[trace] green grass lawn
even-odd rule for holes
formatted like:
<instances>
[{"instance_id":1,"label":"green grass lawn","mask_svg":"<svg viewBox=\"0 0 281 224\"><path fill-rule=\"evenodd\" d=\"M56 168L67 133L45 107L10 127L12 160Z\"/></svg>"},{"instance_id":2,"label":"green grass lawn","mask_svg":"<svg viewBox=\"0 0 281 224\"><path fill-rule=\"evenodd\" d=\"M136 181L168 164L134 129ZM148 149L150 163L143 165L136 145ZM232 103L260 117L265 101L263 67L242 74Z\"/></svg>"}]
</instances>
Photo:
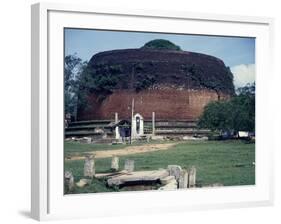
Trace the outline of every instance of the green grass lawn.
<instances>
[{"instance_id":1,"label":"green grass lawn","mask_svg":"<svg viewBox=\"0 0 281 224\"><path fill-rule=\"evenodd\" d=\"M192 141L182 142L174 146L174 149L163 151L157 151L148 153L138 154L121 157L119 165L122 169L125 159L129 158L135 160L135 170L152 170L161 168L165 168L169 165L179 165L183 168L188 168L192 166L195 166L197 170L197 185L202 186L217 183L227 186L242 185L251 185L255 184L255 167L252 162L255 162L255 144L246 144L244 141ZM78 160L76 161L65 161L65 170L71 170L77 182L81 177L82 179L84 162L83 160ZM65 152L81 152L85 150L93 151L93 146L79 143L71 144L66 143L65 146ZM111 191L113 190L104 188L102 183L95 180L92 185L79 190L74 193L91 192ZM96 169L96 173L109 171L111 163L111 158L107 158L103 159L95 159ZM117 145L113 146L109 145L96 145L94 150L121 148L127 147L124 145Z\"/></svg>"}]
</instances>

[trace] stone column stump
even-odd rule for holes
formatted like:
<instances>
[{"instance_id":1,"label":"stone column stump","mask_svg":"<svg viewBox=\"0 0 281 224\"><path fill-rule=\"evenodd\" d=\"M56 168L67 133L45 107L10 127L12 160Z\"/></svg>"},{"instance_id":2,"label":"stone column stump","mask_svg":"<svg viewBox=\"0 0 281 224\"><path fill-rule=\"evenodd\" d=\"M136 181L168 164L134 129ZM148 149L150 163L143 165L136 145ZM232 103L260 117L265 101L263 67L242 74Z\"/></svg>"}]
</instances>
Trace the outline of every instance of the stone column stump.
<instances>
[{"instance_id":1,"label":"stone column stump","mask_svg":"<svg viewBox=\"0 0 281 224\"><path fill-rule=\"evenodd\" d=\"M74 179L72 172L68 171L66 171L64 175L64 179L65 193L67 193L73 190L75 186Z\"/></svg>"},{"instance_id":2,"label":"stone column stump","mask_svg":"<svg viewBox=\"0 0 281 224\"><path fill-rule=\"evenodd\" d=\"M119 157L115 156L112 157L111 165L111 169L114 171L118 171L119 169Z\"/></svg>"},{"instance_id":3,"label":"stone column stump","mask_svg":"<svg viewBox=\"0 0 281 224\"><path fill-rule=\"evenodd\" d=\"M132 160L126 159L125 162L124 166L124 170L125 170L129 172L133 172L134 170L134 160Z\"/></svg>"},{"instance_id":4,"label":"stone column stump","mask_svg":"<svg viewBox=\"0 0 281 224\"><path fill-rule=\"evenodd\" d=\"M84 176L86 177L93 178L95 174L95 166L94 157L96 156L92 155L86 155L85 159L84 168Z\"/></svg>"},{"instance_id":5,"label":"stone column stump","mask_svg":"<svg viewBox=\"0 0 281 224\"><path fill-rule=\"evenodd\" d=\"M183 189L188 187L188 174L187 170L182 170L180 174L179 181L179 189Z\"/></svg>"},{"instance_id":6,"label":"stone column stump","mask_svg":"<svg viewBox=\"0 0 281 224\"><path fill-rule=\"evenodd\" d=\"M188 174L189 174L188 177L189 181L188 179L188 187L191 188L196 187L196 168L193 166L192 166L189 171Z\"/></svg>"},{"instance_id":7,"label":"stone column stump","mask_svg":"<svg viewBox=\"0 0 281 224\"><path fill-rule=\"evenodd\" d=\"M179 181L179 179L182 169L180 166L176 165L168 165L167 169L169 173L170 176L174 176L177 181Z\"/></svg>"}]
</instances>

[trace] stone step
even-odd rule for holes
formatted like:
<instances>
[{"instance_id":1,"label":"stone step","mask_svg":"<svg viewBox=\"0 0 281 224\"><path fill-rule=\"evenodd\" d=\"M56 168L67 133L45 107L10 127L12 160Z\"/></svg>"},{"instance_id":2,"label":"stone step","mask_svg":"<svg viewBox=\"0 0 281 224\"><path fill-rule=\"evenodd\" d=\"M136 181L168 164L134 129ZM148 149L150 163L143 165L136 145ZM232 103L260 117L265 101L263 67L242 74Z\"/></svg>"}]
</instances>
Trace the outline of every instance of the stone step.
<instances>
[{"instance_id":1,"label":"stone step","mask_svg":"<svg viewBox=\"0 0 281 224\"><path fill-rule=\"evenodd\" d=\"M68 130L72 130L87 129L94 129L99 128L104 129L102 128L108 129L112 128L107 126L108 125L95 124L91 124L89 125L80 125L70 126L65 129Z\"/></svg>"},{"instance_id":2,"label":"stone step","mask_svg":"<svg viewBox=\"0 0 281 224\"><path fill-rule=\"evenodd\" d=\"M98 125L105 125L110 123L114 121L115 120L87 120L85 121L78 121L72 122L68 125L71 126L87 125L92 125L90 124L95 125L96 123L96 125L100 124Z\"/></svg>"},{"instance_id":3,"label":"stone step","mask_svg":"<svg viewBox=\"0 0 281 224\"><path fill-rule=\"evenodd\" d=\"M76 137L80 136L78 137L85 136L93 136L100 137L98 136L102 137L105 134L109 136L113 136L114 133L113 132L99 133L92 130L79 130L77 131L65 131L65 136L67 137L71 137L78 136Z\"/></svg>"},{"instance_id":4,"label":"stone step","mask_svg":"<svg viewBox=\"0 0 281 224\"><path fill-rule=\"evenodd\" d=\"M172 130L157 130L156 128L155 133L157 135L168 135L166 134L174 135L195 134L206 134L210 133L210 130L204 130L206 129L201 130L201 129L183 130L174 129Z\"/></svg>"}]
</instances>

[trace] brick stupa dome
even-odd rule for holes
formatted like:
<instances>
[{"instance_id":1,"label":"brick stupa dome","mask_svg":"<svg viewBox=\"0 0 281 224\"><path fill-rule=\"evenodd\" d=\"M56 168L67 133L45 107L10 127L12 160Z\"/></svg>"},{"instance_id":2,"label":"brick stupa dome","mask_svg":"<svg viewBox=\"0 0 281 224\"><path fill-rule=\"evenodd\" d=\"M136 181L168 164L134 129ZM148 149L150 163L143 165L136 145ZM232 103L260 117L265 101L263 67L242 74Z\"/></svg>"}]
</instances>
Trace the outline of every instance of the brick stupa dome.
<instances>
[{"instance_id":1,"label":"brick stupa dome","mask_svg":"<svg viewBox=\"0 0 281 224\"><path fill-rule=\"evenodd\" d=\"M83 105L81 102L77 114L78 120L88 120L113 119L116 111L119 115L119 119L129 119L131 115L131 110L132 98L135 102L135 112L140 114L146 119L151 119L152 112L155 112L157 119L168 120L196 120L201 114L204 108L209 102L228 98L234 94L233 76L228 67L226 67L223 61L213 56L193 52L183 51L179 47L168 41L162 40L157 40L149 42L139 49L128 49L107 51L96 54L89 61L86 74L87 81L85 85L79 87L87 91Z\"/></svg>"}]
</instances>

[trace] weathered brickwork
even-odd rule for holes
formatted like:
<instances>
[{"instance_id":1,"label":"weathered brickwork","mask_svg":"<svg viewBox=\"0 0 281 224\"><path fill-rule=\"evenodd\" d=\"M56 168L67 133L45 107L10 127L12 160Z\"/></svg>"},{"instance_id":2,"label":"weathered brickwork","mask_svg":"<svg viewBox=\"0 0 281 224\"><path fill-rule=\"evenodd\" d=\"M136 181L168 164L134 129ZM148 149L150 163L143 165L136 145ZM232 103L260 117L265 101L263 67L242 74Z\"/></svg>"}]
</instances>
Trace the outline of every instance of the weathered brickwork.
<instances>
[{"instance_id":1,"label":"weathered brickwork","mask_svg":"<svg viewBox=\"0 0 281 224\"><path fill-rule=\"evenodd\" d=\"M151 119L153 111L155 112L156 120L162 119L171 120L196 120L201 115L204 108L209 102L230 97L234 94L233 76L228 67L226 67L223 61L215 57L208 55L185 51L163 50L139 49L125 49L102 52L94 55L89 62L87 75L92 76L92 87L86 97L86 106L79 107L77 120L110 119L114 120L115 113L117 112L120 119L127 119L131 117L131 109L132 99L135 99L135 112L140 114L146 119Z\"/></svg>"},{"instance_id":2,"label":"weathered brickwork","mask_svg":"<svg viewBox=\"0 0 281 224\"><path fill-rule=\"evenodd\" d=\"M218 94L214 91L205 89L197 90L161 89L163 90L146 90L138 92L127 90L117 90L101 102L98 102L97 98L93 93L89 98L87 110L82 110L78 111L78 115L81 120L102 119L114 119L115 112L118 112L120 119L128 119L131 115L131 108L132 100L134 97L135 105L134 111L143 115L144 119L151 119L152 112L155 112L157 119L185 120L187 119L196 120L201 114L204 108L209 102L218 100ZM228 96L221 94L220 99L228 98Z\"/></svg>"}]
</instances>

